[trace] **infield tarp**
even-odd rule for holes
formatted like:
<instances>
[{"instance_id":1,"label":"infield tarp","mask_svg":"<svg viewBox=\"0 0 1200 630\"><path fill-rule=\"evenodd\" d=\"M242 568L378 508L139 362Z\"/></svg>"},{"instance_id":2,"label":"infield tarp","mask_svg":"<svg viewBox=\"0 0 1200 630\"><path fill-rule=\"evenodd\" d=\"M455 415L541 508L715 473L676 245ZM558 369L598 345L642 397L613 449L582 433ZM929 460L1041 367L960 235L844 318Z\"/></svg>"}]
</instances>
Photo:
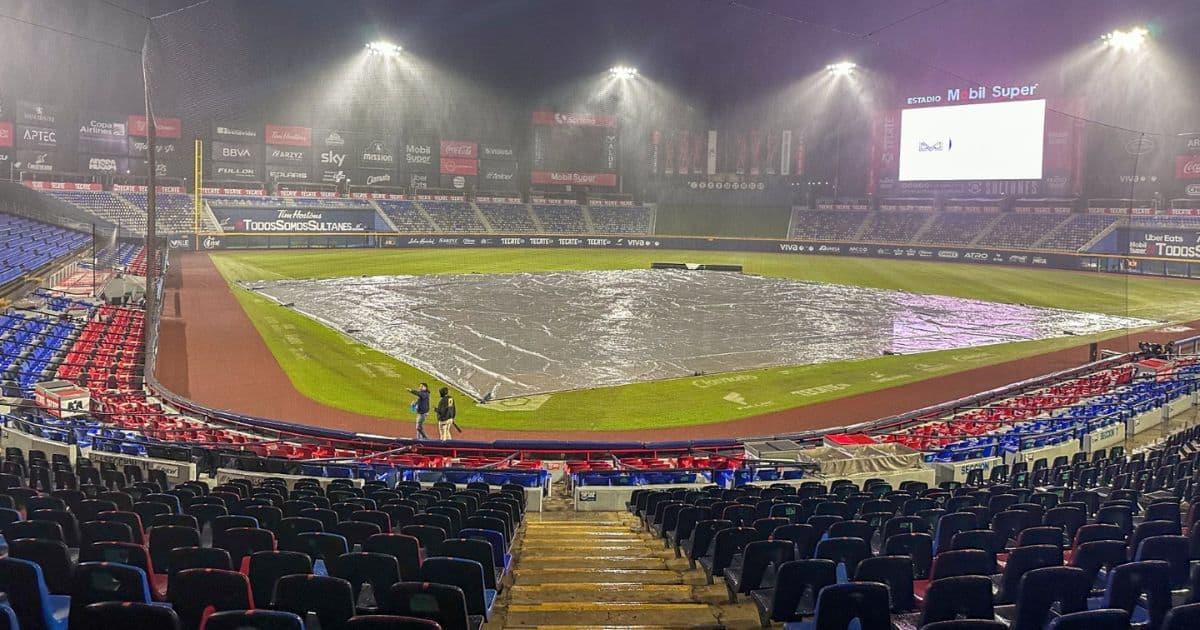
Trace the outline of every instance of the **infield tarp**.
<instances>
[{"instance_id":1,"label":"infield tarp","mask_svg":"<svg viewBox=\"0 0 1200 630\"><path fill-rule=\"evenodd\" d=\"M475 398L504 398L767 367L878 357L884 352L911 353L979 346L1151 325L1147 320L928 295L717 272L631 270L529 274L398 276L262 282L247 285L370 346L435 375Z\"/></svg>"}]
</instances>

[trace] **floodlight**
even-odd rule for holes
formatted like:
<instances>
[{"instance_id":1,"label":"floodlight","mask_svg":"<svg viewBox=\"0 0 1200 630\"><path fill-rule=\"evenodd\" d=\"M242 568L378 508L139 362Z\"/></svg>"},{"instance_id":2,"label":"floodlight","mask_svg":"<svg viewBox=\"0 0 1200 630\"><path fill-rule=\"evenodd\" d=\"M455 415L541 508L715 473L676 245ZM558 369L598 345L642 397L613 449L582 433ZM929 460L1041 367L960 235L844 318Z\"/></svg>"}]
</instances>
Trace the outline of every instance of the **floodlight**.
<instances>
[{"instance_id":1,"label":"floodlight","mask_svg":"<svg viewBox=\"0 0 1200 630\"><path fill-rule=\"evenodd\" d=\"M638 70L632 67L620 65L609 68L609 73L619 79L629 79L638 75Z\"/></svg>"},{"instance_id":2,"label":"floodlight","mask_svg":"<svg viewBox=\"0 0 1200 630\"><path fill-rule=\"evenodd\" d=\"M367 50L373 55L381 55L390 57L398 55L402 50L401 46L385 41L374 41L366 45Z\"/></svg>"},{"instance_id":3,"label":"floodlight","mask_svg":"<svg viewBox=\"0 0 1200 630\"><path fill-rule=\"evenodd\" d=\"M832 76L847 76L853 73L853 72L857 66L854 62L848 61L843 61L827 65L826 69Z\"/></svg>"},{"instance_id":4,"label":"floodlight","mask_svg":"<svg viewBox=\"0 0 1200 630\"><path fill-rule=\"evenodd\" d=\"M1147 29L1139 26L1131 28L1127 30L1115 30L1101 37L1101 41L1107 46L1125 52L1131 52L1139 50L1144 45L1149 34Z\"/></svg>"}]
</instances>

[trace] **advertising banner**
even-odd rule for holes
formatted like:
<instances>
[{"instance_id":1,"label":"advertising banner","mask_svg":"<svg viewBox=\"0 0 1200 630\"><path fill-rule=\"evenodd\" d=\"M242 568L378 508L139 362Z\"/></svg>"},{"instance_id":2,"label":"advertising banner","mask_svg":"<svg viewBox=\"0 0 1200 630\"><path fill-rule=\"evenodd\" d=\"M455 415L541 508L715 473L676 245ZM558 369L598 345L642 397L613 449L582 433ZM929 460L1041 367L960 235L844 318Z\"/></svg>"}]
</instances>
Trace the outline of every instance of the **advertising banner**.
<instances>
[{"instance_id":1,"label":"advertising banner","mask_svg":"<svg viewBox=\"0 0 1200 630\"><path fill-rule=\"evenodd\" d=\"M532 116L533 124L538 125L555 125L578 126L605 127L615 128L618 124L615 116L593 114L544 111L535 111Z\"/></svg>"},{"instance_id":2,"label":"advertising banner","mask_svg":"<svg viewBox=\"0 0 1200 630\"><path fill-rule=\"evenodd\" d=\"M781 147L780 136L778 132L774 131L768 131L766 137L765 154L763 162L765 174L771 176L779 174L780 161L779 156Z\"/></svg>"},{"instance_id":3,"label":"advertising banner","mask_svg":"<svg viewBox=\"0 0 1200 630\"><path fill-rule=\"evenodd\" d=\"M483 238L468 237L402 236L384 246L417 248L460 247L547 248L674 249L730 251L754 251L804 255L846 256L888 259L915 259L988 265L1068 269L1093 269L1087 257L1070 254L1031 254L1027 252L962 248L878 247L844 243L777 241L766 239L717 239L697 237L654 237L650 238L590 237L550 237L502 234Z\"/></svg>"},{"instance_id":4,"label":"advertising banner","mask_svg":"<svg viewBox=\"0 0 1200 630\"><path fill-rule=\"evenodd\" d=\"M213 128L212 139L228 141L238 143L259 143L262 139L261 127L252 124L230 123L215 123Z\"/></svg>"},{"instance_id":5,"label":"advertising banner","mask_svg":"<svg viewBox=\"0 0 1200 630\"><path fill-rule=\"evenodd\" d=\"M375 226L375 214L372 210L354 209L301 208L295 207L263 208L221 207L212 207L213 212L225 232L248 233L352 233L373 231Z\"/></svg>"},{"instance_id":6,"label":"advertising banner","mask_svg":"<svg viewBox=\"0 0 1200 630\"><path fill-rule=\"evenodd\" d=\"M1200 132L1180 133L1176 138L1176 162L1175 166L1177 182L1182 193L1189 197L1200 197L1200 184L1195 181L1200 178L1197 174L1200 169Z\"/></svg>"},{"instance_id":7,"label":"advertising banner","mask_svg":"<svg viewBox=\"0 0 1200 630\"><path fill-rule=\"evenodd\" d=\"M271 164L297 166L304 166L306 170L312 163L312 157L311 150L294 146L268 146L266 150L266 163Z\"/></svg>"},{"instance_id":8,"label":"advertising banner","mask_svg":"<svg viewBox=\"0 0 1200 630\"><path fill-rule=\"evenodd\" d=\"M213 161L253 164L262 163L263 146L259 145L222 142L212 142L210 156Z\"/></svg>"},{"instance_id":9,"label":"advertising banner","mask_svg":"<svg viewBox=\"0 0 1200 630\"><path fill-rule=\"evenodd\" d=\"M1177 153L1183 155L1200 155L1200 132L1191 132L1177 135Z\"/></svg>"},{"instance_id":10,"label":"advertising banner","mask_svg":"<svg viewBox=\"0 0 1200 630\"><path fill-rule=\"evenodd\" d=\"M518 172L519 166L517 162L513 161L481 160L479 164L479 185L480 189L496 191L515 191L519 189Z\"/></svg>"},{"instance_id":11,"label":"advertising banner","mask_svg":"<svg viewBox=\"0 0 1200 630\"><path fill-rule=\"evenodd\" d=\"M678 132L674 130L666 131L664 142L664 148L663 152L664 158L664 175L670 176L675 174L675 143Z\"/></svg>"},{"instance_id":12,"label":"advertising banner","mask_svg":"<svg viewBox=\"0 0 1200 630\"><path fill-rule=\"evenodd\" d=\"M792 130L782 130L780 137L780 164L779 173L783 176L790 176L792 168Z\"/></svg>"},{"instance_id":13,"label":"advertising banner","mask_svg":"<svg viewBox=\"0 0 1200 630\"><path fill-rule=\"evenodd\" d=\"M408 170L421 170L421 172L431 172L433 169L433 145L425 143L410 143L404 144L404 166Z\"/></svg>"},{"instance_id":14,"label":"advertising banner","mask_svg":"<svg viewBox=\"0 0 1200 630\"><path fill-rule=\"evenodd\" d=\"M161 160L156 162L156 174L161 177L183 177L184 174L178 160L174 161L169 161ZM128 158L129 171L136 176L147 176L149 171L149 164L148 160L140 158Z\"/></svg>"},{"instance_id":15,"label":"advertising banner","mask_svg":"<svg viewBox=\"0 0 1200 630\"><path fill-rule=\"evenodd\" d=\"M754 177L762 175L761 167L762 141L763 140L761 131L754 129L749 132L748 140L749 152L749 174Z\"/></svg>"},{"instance_id":16,"label":"advertising banner","mask_svg":"<svg viewBox=\"0 0 1200 630\"><path fill-rule=\"evenodd\" d=\"M478 180L477 176L467 175L459 175L443 174L441 177L441 188L446 189L462 191L473 190L477 188Z\"/></svg>"},{"instance_id":17,"label":"advertising banner","mask_svg":"<svg viewBox=\"0 0 1200 630\"><path fill-rule=\"evenodd\" d=\"M1177 180L1195 180L1200 179L1200 154L1195 154L1191 155L1182 155L1176 156L1175 175Z\"/></svg>"},{"instance_id":18,"label":"advertising banner","mask_svg":"<svg viewBox=\"0 0 1200 630\"><path fill-rule=\"evenodd\" d=\"M406 179L407 184L410 189L417 190L430 188L431 181L431 177L430 173L420 172L418 173L411 173L407 174Z\"/></svg>"},{"instance_id":19,"label":"advertising banner","mask_svg":"<svg viewBox=\"0 0 1200 630\"><path fill-rule=\"evenodd\" d=\"M14 144L14 133L13 124L10 122L4 121L6 122L0 122L0 147L12 147Z\"/></svg>"},{"instance_id":20,"label":"advertising banner","mask_svg":"<svg viewBox=\"0 0 1200 630\"><path fill-rule=\"evenodd\" d=\"M1167 137L1119 132L1097 125L1091 125L1084 130L1087 156L1093 156L1085 165L1087 187L1090 195L1097 198L1125 198L1131 195L1131 189L1161 178L1170 179L1173 172L1178 174L1179 162ZM1048 117L1048 122L1056 117L1051 113Z\"/></svg>"},{"instance_id":21,"label":"advertising banner","mask_svg":"<svg viewBox=\"0 0 1200 630\"><path fill-rule=\"evenodd\" d=\"M479 158L483 160L507 160L511 161L517 159L517 153L514 145L510 143L492 142L480 143L478 154Z\"/></svg>"},{"instance_id":22,"label":"advertising banner","mask_svg":"<svg viewBox=\"0 0 1200 630\"><path fill-rule=\"evenodd\" d=\"M133 193L144 193L148 192L148 186L144 185L126 184L115 184L111 187L113 192L124 193L128 192ZM188 191L182 186L156 186L156 192L164 194L187 194Z\"/></svg>"},{"instance_id":23,"label":"advertising banner","mask_svg":"<svg viewBox=\"0 0 1200 630\"><path fill-rule=\"evenodd\" d=\"M160 141L165 138L172 139L182 139L182 121L178 118L156 116L156 139ZM127 131L129 136L148 137L148 121L144 115L132 115L127 118Z\"/></svg>"},{"instance_id":24,"label":"advertising banner","mask_svg":"<svg viewBox=\"0 0 1200 630\"><path fill-rule=\"evenodd\" d=\"M57 155L54 151L36 150L18 150L16 153L16 161L21 164L19 170L34 172L56 172L66 170L57 164Z\"/></svg>"},{"instance_id":25,"label":"advertising banner","mask_svg":"<svg viewBox=\"0 0 1200 630\"><path fill-rule=\"evenodd\" d=\"M396 162L394 153L390 143L381 138L375 137L366 142L359 154L359 167L364 168L390 170L394 168Z\"/></svg>"},{"instance_id":26,"label":"advertising banner","mask_svg":"<svg viewBox=\"0 0 1200 630\"><path fill-rule=\"evenodd\" d=\"M18 124L40 127L56 127L61 118L61 112L57 109L38 103L26 101L18 101L17 109L15 120Z\"/></svg>"},{"instance_id":27,"label":"advertising banner","mask_svg":"<svg viewBox=\"0 0 1200 630\"><path fill-rule=\"evenodd\" d=\"M79 171L84 172L110 175L125 174L129 173L130 169L129 161L126 157L81 155L79 159Z\"/></svg>"},{"instance_id":28,"label":"advertising banner","mask_svg":"<svg viewBox=\"0 0 1200 630\"><path fill-rule=\"evenodd\" d=\"M269 145L280 146L312 147L312 129L307 127L293 126L287 126L267 124L265 128L265 143Z\"/></svg>"},{"instance_id":29,"label":"advertising banner","mask_svg":"<svg viewBox=\"0 0 1200 630\"><path fill-rule=\"evenodd\" d=\"M1047 112L1045 126L1045 138L1043 168L1044 193L1048 195L1059 196L1073 196L1081 193L1083 166L1081 162L1084 154L1082 147L1085 135L1085 126L1082 118L1086 112L1081 102L1074 101L1057 103L1059 110Z\"/></svg>"},{"instance_id":30,"label":"advertising banner","mask_svg":"<svg viewBox=\"0 0 1200 630\"><path fill-rule=\"evenodd\" d=\"M681 175L686 175L690 173L690 152L691 136L690 132L684 130L677 133L677 138L676 147L678 155L675 162L677 166L677 173Z\"/></svg>"},{"instance_id":31,"label":"advertising banner","mask_svg":"<svg viewBox=\"0 0 1200 630\"><path fill-rule=\"evenodd\" d=\"M603 138L603 156L604 162L602 167L607 170L614 171L618 170L619 154L618 136L615 131L606 132Z\"/></svg>"},{"instance_id":32,"label":"advertising banner","mask_svg":"<svg viewBox=\"0 0 1200 630\"><path fill-rule=\"evenodd\" d=\"M747 171L747 166L749 146L747 136L745 132L740 132L735 135L736 143L736 164L734 172L739 175L744 175Z\"/></svg>"},{"instance_id":33,"label":"advertising banner","mask_svg":"<svg viewBox=\"0 0 1200 630\"><path fill-rule=\"evenodd\" d=\"M56 148L58 146L56 130L52 128L21 126L16 127L16 143L18 147Z\"/></svg>"},{"instance_id":34,"label":"advertising banner","mask_svg":"<svg viewBox=\"0 0 1200 630\"><path fill-rule=\"evenodd\" d=\"M440 142L440 155L443 157L467 159L478 159L478 145L473 142L444 140Z\"/></svg>"},{"instance_id":35,"label":"advertising banner","mask_svg":"<svg viewBox=\"0 0 1200 630\"><path fill-rule=\"evenodd\" d=\"M1143 256L1192 260L1200 260L1200 231L1190 230L1127 228L1128 248L1121 247L1121 236L1117 240L1115 253L1126 253L1132 256Z\"/></svg>"},{"instance_id":36,"label":"advertising banner","mask_svg":"<svg viewBox=\"0 0 1200 630\"><path fill-rule=\"evenodd\" d=\"M712 175L717 173L718 165L718 141L719 135L717 130L709 130L707 133L707 140L706 147L707 151L706 158L706 174Z\"/></svg>"},{"instance_id":37,"label":"advertising banner","mask_svg":"<svg viewBox=\"0 0 1200 630\"><path fill-rule=\"evenodd\" d=\"M367 169L360 171L359 177L352 179L356 185L375 186L394 186L397 180L393 173L389 171L374 170Z\"/></svg>"},{"instance_id":38,"label":"advertising banner","mask_svg":"<svg viewBox=\"0 0 1200 630\"><path fill-rule=\"evenodd\" d=\"M164 158L171 159L182 154L179 141L157 138L155 143L156 155L160 158ZM138 137L130 137L128 140L128 146L129 156L134 157L144 157L148 155L149 147L149 143L147 139Z\"/></svg>"},{"instance_id":39,"label":"advertising banner","mask_svg":"<svg viewBox=\"0 0 1200 630\"><path fill-rule=\"evenodd\" d=\"M100 191L104 189L101 184L96 182L77 182L23 181L22 185L34 190L59 190L82 191Z\"/></svg>"},{"instance_id":40,"label":"advertising banner","mask_svg":"<svg viewBox=\"0 0 1200 630\"><path fill-rule=\"evenodd\" d=\"M78 152L85 153L107 155L125 155L128 150L127 125L126 118L122 117L100 116L92 116L81 122L79 127L78 144Z\"/></svg>"},{"instance_id":41,"label":"advertising banner","mask_svg":"<svg viewBox=\"0 0 1200 630\"><path fill-rule=\"evenodd\" d=\"M333 130L321 130L315 135L317 152L315 179L323 183L338 183L348 177L349 164L347 162L352 150L350 146L350 137L349 133Z\"/></svg>"},{"instance_id":42,"label":"advertising banner","mask_svg":"<svg viewBox=\"0 0 1200 630\"><path fill-rule=\"evenodd\" d=\"M239 188L241 187L210 187L206 186L201 189L203 195L210 195L219 196L223 195L234 196L265 196L266 192L263 188L259 187Z\"/></svg>"},{"instance_id":43,"label":"advertising banner","mask_svg":"<svg viewBox=\"0 0 1200 630\"><path fill-rule=\"evenodd\" d=\"M263 181L263 171L260 165L248 163L220 162L213 162L211 175L214 180L220 181L227 180L250 181Z\"/></svg>"},{"instance_id":44,"label":"advertising banner","mask_svg":"<svg viewBox=\"0 0 1200 630\"><path fill-rule=\"evenodd\" d=\"M612 173L592 173L549 171L532 171L531 176L532 184L553 185L573 185L613 187L617 185L617 175Z\"/></svg>"},{"instance_id":45,"label":"advertising banner","mask_svg":"<svg viewBox=\"0 0 1200 630\"><path fill-rule=\"evenodd\" d=\"M805 137L798 131L796 137L793 142L792 173L798 177L806 174L806 163L807 149Z\"/></svg>"},{"instance_id":46,"label":"advertising banner","mask_svg":"<svg viewBox=\"0 0 1200 630\"><path fill-rule=\"evenodd\" d=\"M872 124L872 135L871 152L868 179L868 193L876 193L891 189L897 183L899 164L899 122L900 114L898 110L889 109L876 115ZM800 175L800 169L796 167L795 172Z\"/></svg>"},{"instance_id":47,"label":"advertising banner","mask_svg":"<svg viewBox=\"0 0 1200 630\"><path fill-rule=\"evenodd\" d=\"M307 181L311 178L311 174L307 168L298 166L294 167L290 166L284 166L272 164L268 164L266 168L268 180L273 181Z\"/></svg>"},{"instance_id":48,"label":"advertising banner","mask_svg":"<svg viewBox=\"0 0 1200 630\"><path fill-rule=\"evenodd\" d=\"M662 133L658 129L651 132L650 144L648 148L646 164L648 173L652 176L659 175L660 160L662 140Z\"/></svg>"},{"instance_id":49,"label":"advertising banner","mask_svg":"<svg viewBox=\"0 0 1200 630\"><path fill-rule=\"evenodd\" d=\"M474 159L459 158L443 156L440 160L440 172L444 175L477 175L479 168L479 161Z\"/></svg>"}]
</instances>

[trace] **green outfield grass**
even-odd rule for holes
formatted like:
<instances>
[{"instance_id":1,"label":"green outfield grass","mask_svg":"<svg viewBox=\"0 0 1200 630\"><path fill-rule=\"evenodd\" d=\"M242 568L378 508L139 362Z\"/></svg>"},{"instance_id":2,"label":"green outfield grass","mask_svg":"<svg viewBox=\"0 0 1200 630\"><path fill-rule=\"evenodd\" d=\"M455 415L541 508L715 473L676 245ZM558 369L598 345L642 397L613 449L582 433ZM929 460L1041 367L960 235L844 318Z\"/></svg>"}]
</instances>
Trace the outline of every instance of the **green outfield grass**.
<instances>
[{"instance_id":1,"label":"green outfield grass","mask_svg":"<svg viewBox=\"0 0 1200 630\"><path fill-rule=\"evenodd\" d=\"M1168 321L1200 320L1200 286L1191 281L1092 273L939 263L769 254L663 251L545 250L455 250L320 250L273 252L227 252L212 255L214 262L228 281L373 275L532 272L645 268L655 261L743 264L747 273L1098 312ZM774 368L621 386L479 405L459 395L460 425L502 429L608 430L672 427L725 421L839 398L1082 344L1093 338L1071 337L968 349L794 367ZM233 292L300 393L326 405L365 414L409 420L407 396L397 394L412 383L437 379L235 285Z\"/></svg>"}]
</instances>

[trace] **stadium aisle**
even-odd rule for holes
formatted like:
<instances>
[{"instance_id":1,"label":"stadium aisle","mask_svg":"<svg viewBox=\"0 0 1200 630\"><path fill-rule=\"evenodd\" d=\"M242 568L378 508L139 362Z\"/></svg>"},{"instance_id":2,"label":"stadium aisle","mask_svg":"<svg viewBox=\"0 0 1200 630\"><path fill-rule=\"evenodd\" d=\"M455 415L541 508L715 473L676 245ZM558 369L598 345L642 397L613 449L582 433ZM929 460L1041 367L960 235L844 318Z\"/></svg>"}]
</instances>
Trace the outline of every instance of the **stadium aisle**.
<instances>
[{"instance_id":1,"label":"stadium aisle","mask_svg":"<svg viewBox=\"0 0 1200 630\"><path fill-rule=\"evenodd\" d=\"M728 605L724 584L705 585L703 571L689 570L686 559L679 559L657 539L639 529L635 517L624 512L571 512L565 504L561 510L528 515L512 584L497 609L504 611L503 627L510 628L693 628L759 628L753 604Z\"/></svg>"}]
</instances>

